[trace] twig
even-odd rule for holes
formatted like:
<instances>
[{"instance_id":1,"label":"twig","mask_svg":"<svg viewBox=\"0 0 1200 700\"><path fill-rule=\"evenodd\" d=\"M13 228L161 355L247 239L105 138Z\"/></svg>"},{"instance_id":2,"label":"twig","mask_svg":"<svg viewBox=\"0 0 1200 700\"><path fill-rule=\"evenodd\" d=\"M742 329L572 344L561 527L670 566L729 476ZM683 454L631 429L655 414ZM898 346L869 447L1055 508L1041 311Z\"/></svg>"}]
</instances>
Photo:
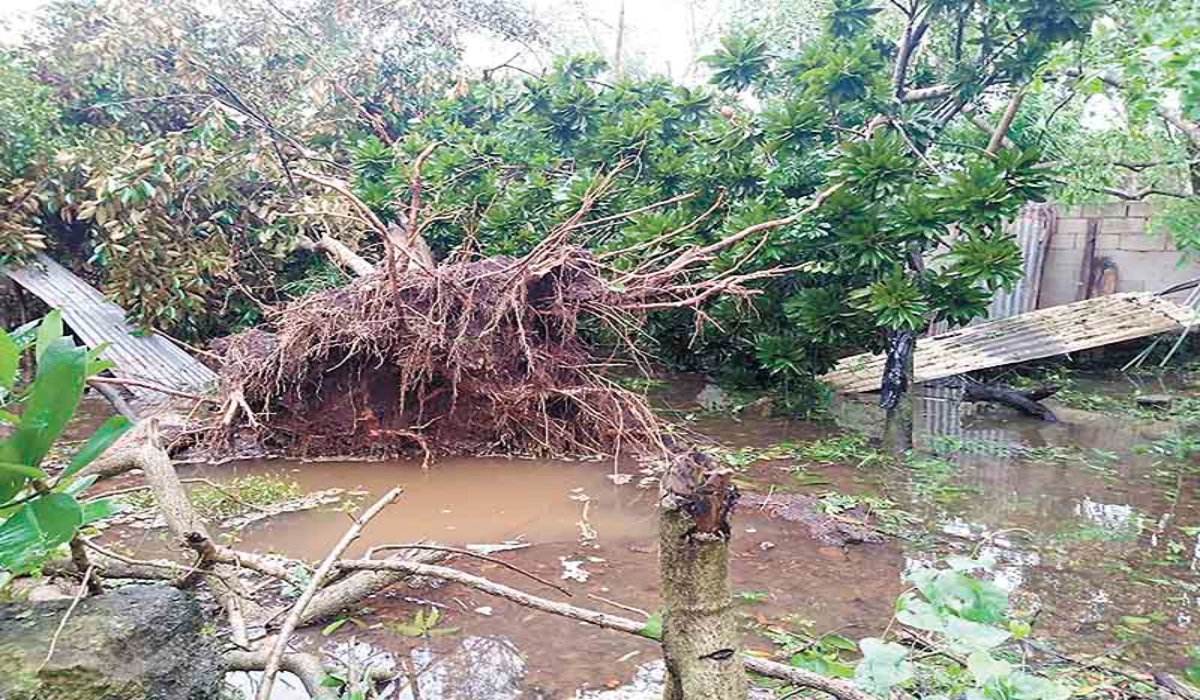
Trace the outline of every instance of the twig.
<instances>
[{"instance_id":1,"label":"twig","mask_svg":"<svg viewBox=\"0 0 1200 700\"><path fill-rule=\"evenodd\" d=\"M360 516L346 532L322 562L283 623L274 645L270 650L255 700L268 700L286 648L289 638L296 628L305 609L341 555L360 535L363 528L380 512L398 499L402 492L401 487L394 487Z\"/></svg>"},{"instance_id":2,"label":"twig","mask_svg":"<svg viewBox=\"0 0 1200 700\"><path fill-rule=\"evenodd\" d=\"M75 596L62 618L50 642L46 656L39 666L35 675L40 674L51 659L55 651L59 639L69 619L81 600L88 590L88 586L95 568L89 565L80 584Z\"/></svg>"},{"instance_id":3,"label":"twig","mask_svg":"<svg viewBox=\"0 0 1200 700\"><path fill-rule=\"evenodd\" d=\"M197 402L218 403L215 399L172 389L153 383L140 380L102 377L92 377L87 380L89 384L100 385L132 386L151 390L171 396L192 400Z\"/></svg>"},{"instance_id":4,"label":"twig","mask_svg":"<svg viewBox=\"0 0 1200 700\"><path fill-rule=\"evenodd\" d=\"M374 546L368 549L364 555L364 559L373 559L376 552L400 549L413 549L446 552L474 558L496 564L520 574L537 582L557 590L567 596L572 596L570 590L560 585L543 578L509 562L466 549L421 543L411 543L407 544L386 544Z\"/></svg>"},{"instance_id":5,"label":"twig","mask_svg":"<svg viewBox=\"0 0 1200 700\"><path fill-rule=\"evenodd\" d=\"M588 597L616 608L630 612L636 613L641 615L648 619L652 617L650 613L642 609L617 602L607 598L592 593L588 593Z\"/></svg>"}]
</instances>

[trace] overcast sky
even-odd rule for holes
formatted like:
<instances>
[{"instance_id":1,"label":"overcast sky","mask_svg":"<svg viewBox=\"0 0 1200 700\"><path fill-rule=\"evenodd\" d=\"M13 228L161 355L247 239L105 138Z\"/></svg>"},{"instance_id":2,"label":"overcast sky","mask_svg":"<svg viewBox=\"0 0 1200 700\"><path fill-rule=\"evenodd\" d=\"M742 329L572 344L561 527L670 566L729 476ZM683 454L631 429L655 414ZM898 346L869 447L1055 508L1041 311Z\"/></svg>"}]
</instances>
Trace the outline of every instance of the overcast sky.
<instances>
[{"instance_id":1,"label":"overcast sky","mask_svg":"<svg viewBox=\"0 0 1200 700\"><path fill-rule=\"evenodd\" d=\"M634 69L685 79L693 61L692 27L711 36L716 29L713 21L726 0L628 0L625 4L625 34L623 54ZM611 60L615 51L616 28L619 23L622 0L524 0L536 17L547 25L557 47L601 53ZM548 59L548 54L536 56L520 45L471 36L467 42L467 64L474 67L492 67L520 53L517 63L527 67ZM0 40L9 43L19 40L28 27L31 13L49 0L0 0ZM688 10L689 4L702 10L694 19Z\"/></svg>"}]
</instances>

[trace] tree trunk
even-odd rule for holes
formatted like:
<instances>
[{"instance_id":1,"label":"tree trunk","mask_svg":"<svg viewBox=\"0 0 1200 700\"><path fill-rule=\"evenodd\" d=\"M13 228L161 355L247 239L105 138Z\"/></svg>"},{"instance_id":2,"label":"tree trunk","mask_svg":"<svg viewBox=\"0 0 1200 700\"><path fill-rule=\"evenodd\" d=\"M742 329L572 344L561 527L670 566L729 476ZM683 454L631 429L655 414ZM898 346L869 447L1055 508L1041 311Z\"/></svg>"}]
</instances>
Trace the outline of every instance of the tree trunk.
<instances>
[{"instance_id":1,"label":"tree trunk","mask_svg":"<svg viewBox=\"0 0 1200 700\"><path fill-rule=\"evenodd\" d=\"M1044 386L1031 391L1023 392L1005 386L979 383L969 381L963 387L963 401L972 402L990 402L1004 405L1036 418L1049 422L1056 422L1057 418L1053 412L1039 402L1057 392L1060 388L1055 385Z\"/></svg>"},{"instance_id":2,"label":"tree trunk","mask_svg":"<svg viewBox=\"0 0 1200 700\"><path fill-rule=\"evenodd\" d=\"M885 450L896 456L901 456L913 448L913 412L912 399L908 391L913 375L913 358L915 347L915 334L912 330L889 331L887 342L887 357L881 385L880 406L886 410L883 440Z\"/></svg>"},{"instance_id":3,"label":"tree trunk","mask_svg":"<svg viewBox=\"0 0 1200 700\"><path fill-rule=\"evenodd\" d=\"M720 469L714 459L697 451L677 455L663 478L660 491L660 543L659 560L664 617L662 643L667 672L664 700L745 700L748 690L747 679L742 663L728 571L729 516L738 496L728 469Z\"/></svg>"}]
</instances>

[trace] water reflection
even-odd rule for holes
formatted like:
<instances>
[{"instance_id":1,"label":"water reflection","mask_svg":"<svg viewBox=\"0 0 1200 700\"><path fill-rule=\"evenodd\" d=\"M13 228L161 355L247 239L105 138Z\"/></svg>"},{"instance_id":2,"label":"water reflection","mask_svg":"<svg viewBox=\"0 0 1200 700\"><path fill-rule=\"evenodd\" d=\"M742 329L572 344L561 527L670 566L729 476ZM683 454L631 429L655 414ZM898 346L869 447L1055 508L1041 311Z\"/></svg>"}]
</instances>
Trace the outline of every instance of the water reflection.
<instances>
[{"instance_id":1,"label":"water reflection","mask_svg":"<svg viewBox=\"0 0 1200 700\"><path fill-rule=\"evenodd\" d=\"M502 637L488 636L465 637L450 653L441 654L430 647L415 648L411 653L414 681L404 680L396 696L397 700L454 700L472 698L495 700L514 700L522 696L527 664L523 656L512 642Z\"/></svg>"}]
</instances>

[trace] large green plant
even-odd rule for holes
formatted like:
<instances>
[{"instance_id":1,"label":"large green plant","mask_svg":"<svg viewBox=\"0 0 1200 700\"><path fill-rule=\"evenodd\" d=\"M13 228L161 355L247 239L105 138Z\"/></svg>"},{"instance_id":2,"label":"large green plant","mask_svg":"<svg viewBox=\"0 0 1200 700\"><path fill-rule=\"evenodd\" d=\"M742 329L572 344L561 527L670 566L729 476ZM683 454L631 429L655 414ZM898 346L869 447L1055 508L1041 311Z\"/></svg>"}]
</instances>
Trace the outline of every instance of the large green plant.
<instances>
[{"instance_id":1,"label":"large green plant","mask_svg":"<svg viewBox=\"0 0 1200 700\"><path fill-rule=\"evenodd\" d=\"M95 477L78 478L78 473L105 450L128 428L128 422L121 416L110 418L85 442L53 477L43 466L79 406L88 377L110 366L98 357L98 351L76 346L69 336L64 335L60 314L54 311L37 325L11 334L0 331L0 420L11 428L7 437L0 442L0 571L13 575L30 571L74 537L82 526L114 513L114 503L105 499L81 503L76 497L94 481ZM17 382L21 355L31 349L36 359L36 374L24 387Z\"/></svg>"},{"instance_id":2,"label":"large green plant","mask_svg":"<svg viewBox=\"0 0 1200 700\"><path fill-rule=\"evenodd\" d=\"M993 293L1019 279L1020 252L1001 226L1026 202L1043 198L1052 182L1035 148L990 149L942 137L968 108L980 110L1036 74L1054 47L1084 37L1095 7L1084 0L1038 3L1000 2L974 8L917 0L905 18L867 2L833 2L823 36L796 51L772 47L747 32L725 40L706 61L721 92L680 87L660 79L605 81L603 60L587 57L562 58L542 77L480 82L432 104L396 149L368 137L353 152L357 193L385 218L401 217L416 155L434 140L442 144L423 168L422 231L440 256L464 247L486 254L520 254L575 209L597 173L625 164L576 236L617 268L626 269L646 255L667 255L682 245L713 241L752 224L786 216L810 204L822 191L835 191L812 216L734 247L714 260L709 274L787 266L791 272L758 286L763 293L748 302L718 301L705 309L699 335L691 312L665 312L649 318L649 334L666 360L748 381L768 380L802 386L849 349L880 348L885 330L919 330L935 319L962 324L984 313ZM932 36L929 51L901 66L896 47L919 39L896 38L895 27L907 25L905 36ZM743 105L745 94L753 93L759 108ZM677 198L671 205L644 209L658 201Z\"/></svg>"}]
</instances>

